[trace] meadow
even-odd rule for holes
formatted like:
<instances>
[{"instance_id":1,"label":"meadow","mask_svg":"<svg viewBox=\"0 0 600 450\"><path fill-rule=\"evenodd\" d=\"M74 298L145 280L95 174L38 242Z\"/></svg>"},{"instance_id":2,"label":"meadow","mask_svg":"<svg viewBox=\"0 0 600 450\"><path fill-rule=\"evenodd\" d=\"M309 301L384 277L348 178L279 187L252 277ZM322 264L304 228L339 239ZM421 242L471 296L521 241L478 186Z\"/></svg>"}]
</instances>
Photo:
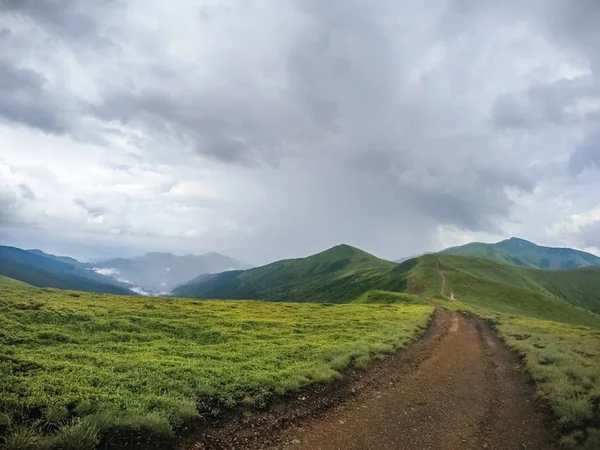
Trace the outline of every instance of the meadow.
<instances>
[{"instance_id":1,"label":"meadow","mask_svg":"<svg viewBox=\"0 0 600 450\"><path fill-rule=\"evenodd\" d=\"M19 286L0 283L0 441L5 449L89 449L113 445L153 443L156 447L173 441L177 429L203 416L220 414L239 405L257 408L265 407L274 395L283 395L315 382L328 382L342 377L342 371L349 366L366 367L372 359L406 345L425 330L432 312L430 305L356 304L341 305L298 303L270 303L254 301L208 301L162 298L125 297Z\"/></svg>"}]
</instances>

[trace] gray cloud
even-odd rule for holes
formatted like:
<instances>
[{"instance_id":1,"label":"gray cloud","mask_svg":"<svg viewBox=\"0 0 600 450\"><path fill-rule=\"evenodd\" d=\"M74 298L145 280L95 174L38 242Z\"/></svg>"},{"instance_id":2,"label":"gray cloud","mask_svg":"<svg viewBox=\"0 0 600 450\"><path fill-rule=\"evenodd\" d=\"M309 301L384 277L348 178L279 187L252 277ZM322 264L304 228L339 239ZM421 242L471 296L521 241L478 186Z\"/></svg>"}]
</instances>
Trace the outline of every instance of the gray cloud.
<instances>
[{"instance_id":1,"label":"gray cloud","mask_svg":"<svg viewBox=\"0 0 600 450\"><path fill-rule=\"evenodd\" d=\"M67 118L63 116L61 110L62 106L59 99L48 88L46 79L41 73L28 69L15 67L9 62L5 60L0 60L0 117L12 122L20 123L52 133L65 133L68 129Z\"/></svg>"},{"instance_id":2,"label":"gray cloud","mask_svg":"<svg viewBox=\"0 0 600 450\"><path fill-rule=\"evenodd\" d=\"M571 170L574 174L579 174L586 168L591 168L600 169L600 132L593 133L585 138L570 157L569 166Z\"/></svg>"},{"instance_id":3,"label":"gray cloud","mask_svg":"<svg viewBox=\"0 0 600 450\"><path fill-rule=\"evenodd\" d=\"M31 200L35 200L36 196L33 190L28 186L24 184L17 185L21 195L24 199Z\"/></svg>"},{"instance_id":4,"label":"gray cloud","mask_svg":"<svg viewBox=\"0 0 600 450\"><path fill-rule=\"evenodd\" d=\"M76 39L69 44L80 44L82 40L98 45L110 43L108 35L104 35L100 25L100 15L115 5L117 0L103 1L100 8L91 3L79 0L0 0L0 12L22 19L30 20L51 34L67 40Z\"/></svg>"},{"instance_id":5,"label":"gray cloud","mask_svg":"<svg viewBox=\"0 0 600 450\"><path fill-rule=\"evenodd\" d=\"M548 125L566 125L582 123L593 118L598 115L577 107L580 103L600 101L600 88L595 84L595 80L591 76L575 80L563 80L550 84L533 86L525 91L502 95L497 99L492 108L492 117L495 125L501 128L533 128Z\"/></svg>"},{"instance_id":6,"label":"gray cloud","mask_svg":"<svg viewBox=\"0 0 600 450\"><path fill-rule=\"evenodd\" d=\"M62 157L46 162L56 174L52 190L44 199L34 183L14 181L20 200L38 201L50 217L70 206L80 210L67 220L80 221L82 208L90 220L72 225L107 240L119 235L138 237L141 246L167 238L180 247L215 245L253 261L302 253L346 241L376 252L417 253L439 243L443 229L500 236L519 225L525 237L535 238L541 227L528 227L520 205L546 201L543 187L560 176L567 187L570 175L599 166L595 124L600 116L598 71L600 36L593 18L598 18L598 2L561 0L521 2L434 1L425 6L407 2L315 1L272 2L266 6L233 1L224 6L201 6L183 1L177 8L156 0L141 6L126 2L38 1L0 0L0 30L0 44L8 51L0 66L0 115L11 130L16 123L59 136L51 151ZM36 164L34 156L27 158L16 151L8 155L26 168ZM573 199L574 208L590 208L593 199ZM27 58L11 48L18 44L32 49ZM17 131L13 141L34 147ZM87 170L93 182L76 175ZM546 222L556 221L550 210Z\"/></svg>"},{"instance_id":7,"label":"gray cloud","mask_svg":"<svg viewBox=\"0 0 600 450\"><path fill-rule=\"evenodd\" d=\"M13 223L14 219L17 200L16 196L10 191L0 186L0 226L8 225Z\"/></svg>"},{"instance_id":8,"label":"gray cloud","mask_svg":"<svg viewBox=\"0 0 600 450\"><path fill-rule=\"evenodd\" d=\"M90 218L98 218L108 213L109 211L108 209L102 206L92 206L88 204L85 200L78 198L73 200L74 204L78 206L86 211Z\"/></svg>"}]
</instances>

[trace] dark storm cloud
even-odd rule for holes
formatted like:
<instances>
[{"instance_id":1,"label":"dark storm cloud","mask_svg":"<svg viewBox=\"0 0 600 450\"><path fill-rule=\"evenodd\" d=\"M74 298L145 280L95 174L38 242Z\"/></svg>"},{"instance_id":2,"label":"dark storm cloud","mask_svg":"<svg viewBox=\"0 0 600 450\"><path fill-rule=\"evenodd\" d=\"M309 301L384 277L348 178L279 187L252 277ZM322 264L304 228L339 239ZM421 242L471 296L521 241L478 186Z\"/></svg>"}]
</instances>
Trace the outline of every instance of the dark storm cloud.
<instances>
[{"instance_id":1,"label":"dark storm cloud","mask_svg":"<svg viewBox=\"0 0 600 450\"><path fill-rule=\"evenodd\" d=\"M600 70L600 28L598 25L600 22L600 2L593 0L581 0L576 2L565 0L553 0L559 6L551 10L549 21L550 25L550 32L555 34L559 38L573 45L576 50L589 57L591 65L597 77ZM542 1L542 6L546 3Z\"/></svg>"},{"instance_id":2,"label":"dark storm cloud","mask_svg":"<svg viewBox=\"0 0 600 450\"><path fill-rule=\"evenodd\" d=\"M0 13L12 15L16 17L28 19L34 22L52 34L65 39L88 39L97 44L108 41L107 36L101 36L101 31L98 25L97 16L100 12L111 7L115 0L103 0L101 9L91 3L79 0L0 0Z\"/></svg>"},{"instance_id":3,"label":"dark storm cloud","mask_svg":"<svg viewBox=\"0 0 600 450\"><path fill-rule=\"evenodd\" d=\"M68 129L67 118L63 116L60 100L49 90L47 80L41 73L25 68L16 67L7 60L0 60L0 117L11 122L21 123L50 133L65 133Z\"/></svg>"},{"instance_id":4,"label":"dark storm cloud","mask_svg":"<svg viewBox=\"0 0 600 450\"><path fill-rule=\"evenodd\" d=\"M187 145L203 155L231 164L266 163L276 167L282 159L302 157L302 153L330 154L339 162L332 166L326 179L315 179L305 193L309 196L317 195L314 190L327 190L327 184L352 184L368 174L380 182L379 188L395 193L393 201L405 203L440 222L478 230L489 229L497 219L509 213L512 203L505 193L507 187L530 190L533 180L515 183L504 176L505 168L495 169L486 164L469 164L469 177L463 177L448 151L448 145L460 156L462 143L457 144L452 130L453 122L460 120L460 98L447 91L441 109L427 86L406 87L412 60L421 56L410 41L389 39L395 33L410 32L414 24L402 5L392 2L379 2L367 7L363 1L293 2L301 19L299 29L289 36L289 51L281 55L285 88L274 100L269 90L234 70L234 61L223 61L222 88L205 89L200 85L186 85L184 77L172 71L164 74L161 88L152 85L141 89L106 91L100 101L90 107L90 113L101 119L139 128L153 136ZM457 65L446 68L458 79L465 68ZM479 153L482 149L471 148L464 150L464 157ZM428 172L429 185L414 174ZM442 129L441 135L432 135L431 128ZM446 107L454 117L443 116ZM298 170L311 170L298 164ZM399 211L391 220L400 219ZM247 51L253 51L249 42ZM352 173L348 178L344 171Z\"/></svg>"},{"instance_id":5,"label":"dark storm cloud","mask_svg":"<svg viewBox=\"0 0 600 450\"><path fill-rule=\"evenodd\" d=\"M176 93L157 89L148 89L138 93L124 92L112 92L107 94L100 104L91 107L90 112L100 118L110 121L117 121L124 125L140 126L149 133L177 140L180 144L189 145L199 152L226 162L247 161L254 159L257 152L261 153L261 145L267 144L251 131L260 132L263 127L257 121L258 117L251 115L250 106L228 94L215 102L198 92L188 92L181 96ZM237 136L243 136L243 141Z\"/></svg>"}]
</instances>

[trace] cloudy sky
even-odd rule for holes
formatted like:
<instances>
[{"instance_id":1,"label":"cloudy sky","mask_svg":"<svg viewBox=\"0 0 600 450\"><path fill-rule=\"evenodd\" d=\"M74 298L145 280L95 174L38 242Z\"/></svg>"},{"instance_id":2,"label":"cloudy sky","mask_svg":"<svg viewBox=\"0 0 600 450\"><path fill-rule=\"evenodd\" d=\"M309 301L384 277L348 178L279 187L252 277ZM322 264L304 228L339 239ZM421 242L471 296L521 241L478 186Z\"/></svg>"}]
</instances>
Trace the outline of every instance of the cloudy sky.
<instances>
[{"instance_id":1,"label":"cloudy sky","mask_svg":"<svg viewBox=\"0 0 600 450\"><path fill-rule=\"evenodd\" d=\"M597 0L431 0L426 2L389 0L176 0L167 2L159 0L0 0L0 242L89 258L143 253L151 249L179 253L218 251L256 263L308 254L339 243L349 243L386 258L396 258L475 240L492 241L515 235L547 245L568 246L600 252L600 4Z\"/></svg>"}]
</instances>

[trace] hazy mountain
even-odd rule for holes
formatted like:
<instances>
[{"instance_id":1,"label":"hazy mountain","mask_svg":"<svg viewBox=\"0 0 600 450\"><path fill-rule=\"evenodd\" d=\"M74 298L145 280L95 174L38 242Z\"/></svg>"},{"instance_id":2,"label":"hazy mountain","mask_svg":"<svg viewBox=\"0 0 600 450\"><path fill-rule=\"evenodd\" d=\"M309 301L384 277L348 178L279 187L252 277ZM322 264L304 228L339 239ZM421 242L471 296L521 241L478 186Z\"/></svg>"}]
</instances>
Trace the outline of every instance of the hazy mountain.
<instances>
[{"instance_id":1,"label":"hazy mountain","mask_svg":"<svg viewBox=\"0 0 600 450\"><path fill-rule=\"evenodd\" d=\"M494 244L480 243L476 242L444 250L439 253L466 256L481 257L499 262L518 266L545 269L569 269L588 266L600 265L600 257L592 254L568 248L557 248L540 246L525 240L514 237Z\"/></svg>"},{"instance_id":2,"label":"hazy mountain","mask_svg":"<svg viewBox=\"0 0 600 450\"><path fill-rule=\"evenodd\" d=\"M218 253L209 253L201 255L190 254L183 256L179 256L169 253L152 252L140 257L128 258L118 258L92 264L95 271L123 282L130 283L141 288L140 293L159 294L167 294L177 286L203 274L223 272L223 271L250 268L249 264Z\"/></svg>"},{"instance_id":3,"label":"hazy mountain","mask_svg":"<svg viewBox=\"0 0 600 450\"><path fill-rule=\"evenodd\" d=\"M367 290L377 287L383 289L391 289L390 281L396 287L400 287L404 280L400 273L392 275L399 266L392 262L378 258L359 249L346 245L339 245L328 250L308 257L278 261L268 265L243 271L232 271L209 276L203 275L175 289L173 295L184 297L230 299L259 299L283 301L344 302L352 300Z\"/></svg>"},{"instance_id":4,"label":"hazy mountain","mask_svg":"<svg viewBox=\"0 0 600 450\"><path fill-rule=\"evenodd\" d=\"M57 257L53 255L48 255L38 250L34 251L28 251L12 247L0 246L0 275L24 282L37 287L46 287L102 293L133 295L132 291L124 284L85 268L84 265L73 259L64 257Z\"/></svg>"},{"instance_id":5,"label":"hazy mountain","mask_svg":"<svg viewBox=\"0 0 600 450\"><path fill-rule=\"evenodd\" d=\"M38 249L31 249L26 251L31 253L58 261L77 266L84 266L87 264L82 263L75 259L67 256L58 256L51 254L46 253Z\"/></svg>"}]
</instances>

